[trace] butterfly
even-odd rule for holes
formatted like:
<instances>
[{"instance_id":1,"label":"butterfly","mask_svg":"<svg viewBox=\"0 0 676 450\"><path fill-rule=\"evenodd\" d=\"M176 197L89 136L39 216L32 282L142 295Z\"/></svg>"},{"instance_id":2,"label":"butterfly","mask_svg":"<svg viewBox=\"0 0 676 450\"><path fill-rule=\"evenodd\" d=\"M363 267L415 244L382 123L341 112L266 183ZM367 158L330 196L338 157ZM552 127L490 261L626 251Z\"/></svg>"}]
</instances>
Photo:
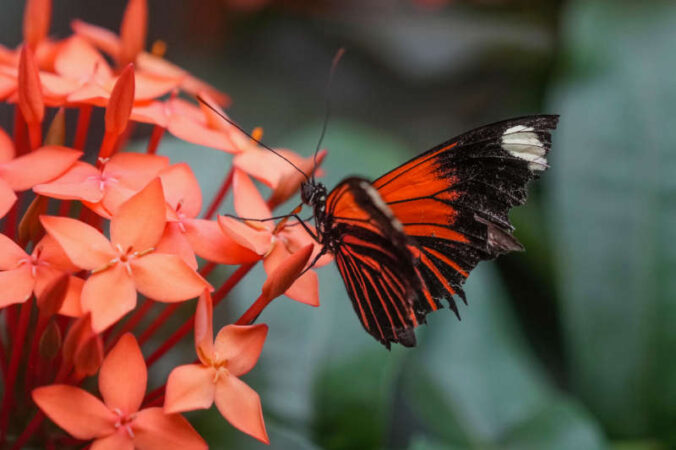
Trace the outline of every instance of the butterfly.
<instances>
[{"instance_id":1,"label":"butterfly","mask_svg":"<svg viewBox=\"0 0 676 450\"><path fill-rule=\"evenodd\" d=\"M558 115L533 115L498 122L469 131L436 146L372 181L354 176L344 179L331 191L315 179L317 145L314 168L308 175L282 155L253 137L203 99L197 99L266 149L284 159L306 178L300 185L302 203L290 214L261 220L287 219L293 216L322 247L308 268L312 267L325 253L333 255L352 305L364 329L388 349L395 342L410 348L416 345L415 328L425 322L428 314L444 307L444 301L459 319L456 297L467 303L462 286L472 270L480 261L493 259L502 254L524 248L513 235L514 229L507 216L511 208L526 203L528 182L548 168L546 157L551 145L551 132L558 124ZM303 204L312 207L315 226L314 231L298 216ZM326 120L321 136L326 131Z\"/></svg>"},{"instance_id":2,"label":"butterfly","mask_svg":"<svg viewBox=\"0 0 676 450\"><path fill-rule=\"evenodd\" d=\"M347 177L330 192L312 177L301 184L301 201L312 208L316 230L313 235L322 246L321 254L329 253L333 255L353 307L364 329L387 348L396 343L409 347L416 346L415 328L425 322L428 314L443 307L443 301L460 318L456 303L456 297L467 303L462 285L479 261L492 259L507 252L524 249L512 233L514 229L507 218L510 208L526 203L528 182L548 168L546 157L551 145L551 131L557 127L558 115L536 115L498 122L462 134L423 153L373 181L358 177Z\"/></svg>"}]
</instances>

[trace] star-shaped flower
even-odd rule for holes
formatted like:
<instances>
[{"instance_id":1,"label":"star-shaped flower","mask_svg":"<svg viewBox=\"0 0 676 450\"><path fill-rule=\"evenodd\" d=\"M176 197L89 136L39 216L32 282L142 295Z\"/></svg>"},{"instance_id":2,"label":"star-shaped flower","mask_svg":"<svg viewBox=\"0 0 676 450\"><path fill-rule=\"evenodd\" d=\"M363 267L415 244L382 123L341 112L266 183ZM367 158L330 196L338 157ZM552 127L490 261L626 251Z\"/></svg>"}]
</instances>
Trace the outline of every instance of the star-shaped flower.
<instances>
[{"instance_id":1,"label":"star-shaped flower","mask_svg":"<svg viewBox=\"0 0 676 450\"><path fill-rule=\"evenodd\" d=\"M110 326L135 307L137 298L137 291L155 300L167 302L177 302L198 296L209 284L176 255L159 253L155 248L163 233L166 221L166 207L160 180L155 178L148 186L121 205L117 213L110 222L110 242L96 229L80 221L64 217L42 216L41 221L46 230L61 246L72 262L82 269L92 271L82 290L82 305L84 311L91 312L93 327L98 333Z\"/></svg>"},{"instance_id":2,"label":"star-shaped flower","mask_svg":"<svg viewBox=\"0 0 676 450\"><path fill-rule=\"evenodd\" d=\"M143 356L136 340L131 334L125 334L103 360L98 379L99 388L103 401L81 388L69 385L53 385L36 388L32 393L33 399L43 412L55 423L77 439L86 440L93 440L92 449L100 450L105 449L207 449L206 443L192 427L180 414L168 414L160 407L140 409L146 391L147 379L147 370Z\"/></svg>"},{"instance_id":3,"label":"star-shaped flower","mask_svg":"<svg viewBox=\"0 0 676 450\"><path fill-rule=\"evenodd\" d=\"M219 411L233 426L263 442L270 443L265 428L259 395L238 377L247 373L255 366L260 355L268 330L267 325L257 325L247 326L229 325L222 328L214 341L212 323L212 305L210 295L205 292L200 298L195 317L195 346L200 363L176 367L168 377L164 409L168 413L172 413L210 408L214 402Z\"/></svg>"}]
</instances>

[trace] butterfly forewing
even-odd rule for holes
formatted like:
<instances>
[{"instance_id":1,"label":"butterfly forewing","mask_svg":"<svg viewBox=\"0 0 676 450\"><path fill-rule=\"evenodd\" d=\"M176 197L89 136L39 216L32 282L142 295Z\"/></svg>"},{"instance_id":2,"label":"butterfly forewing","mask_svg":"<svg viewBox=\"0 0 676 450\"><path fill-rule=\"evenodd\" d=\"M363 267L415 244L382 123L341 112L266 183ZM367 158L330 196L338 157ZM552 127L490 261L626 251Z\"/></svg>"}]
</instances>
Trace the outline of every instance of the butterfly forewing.
<instances>
[{"instance_id":1,"label":"butterfly forewing","mask_svg":"<svg viewBox=\"0 0 676 450\"><path fill-rule=\"evenodd\" d=\"M446 300L453 311L458 314L454 296L464 299L462 285L470 272L479 262L522 247L512 235L513 228L508 219L509 208L525 203L527 183L547 168L546 155L551 144L550 131L556 127L558 116L531 116L492 124L463 134L424 153L384 175L371 184L359 178L346 179L329 194L326 205L327 240L331 241L338 266L358 316L368 332L388 347L391 341L413 346L415 342L414 328L425 321L426 314L442 307L440 300Z\"/></svg>"}]
</instances>

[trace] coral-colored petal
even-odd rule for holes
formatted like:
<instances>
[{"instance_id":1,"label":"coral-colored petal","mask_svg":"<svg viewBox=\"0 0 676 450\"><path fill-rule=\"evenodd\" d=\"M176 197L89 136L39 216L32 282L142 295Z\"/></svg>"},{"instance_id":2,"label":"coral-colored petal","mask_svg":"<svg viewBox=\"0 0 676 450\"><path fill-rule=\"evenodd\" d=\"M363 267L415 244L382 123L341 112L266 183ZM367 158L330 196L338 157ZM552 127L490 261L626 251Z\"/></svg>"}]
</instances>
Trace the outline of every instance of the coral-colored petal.
<instances>
[{"instance_id":1,"label":"coral-colored petal","mask_svg":"<svg viewBox=\"0 0 676 450\"><path fill-rule=\"evenodd\" d=\"M14 147L13 142L7 133L0 127L0 163L4 163L13 159L15 155L15 151Z\"/></svg>"},{"instance_id":2,"label":"coral-colored petal","mask_svg":"<svg viewBox=\"0 0 676 450\"><path fill-rule=\"evenodd\" d=\"M214 401L215 385L214 381L215 373L215 369L210 367L199 364L191 364L177 367L173 369L168 378L166 386L164 409L165 413L176 413L210 408Z\"/></svg>"},{"instance_id":3,"label":"coral-colored petal","mask_svg":"<svg viewBox=\"0 0 676 450\"><path fill-rule=\"evenodd\" d=\"M209 292L205 290L199 298L195 314L194 330L195 340L195 350L200 360L203 364L208 364L213 355L213 305L212 298Z\"/></svg>"},{"instance_id":4,"label":"coral-colored petal","mask_svg":"<svg viewBox=\"0 0 676 450\"><path fill-rule=\"evenodd\" d=\"M228 235L224 233L218 222L201 219L192 219L190 220L184 220L183 225L185 230L184 235L189 242L194 252L199 256L207 260L221 264L239 264L257 261L261 257L248 248L241 245Z\"/></svg>"},{"instance_id":5,"label":"coral-colored petal","mask_svg":"<svg viewBox=\"0 0 676 450\"><path fill-rule=\"evenodd\" d=\"M202 196L199 184L190 166L185 163L179 163L171 166L160 173L166 201L173 208L179 213L188 218L194 218L199 214L202 206Z\"/></svg>"},{"instance_id":6,"label":"coral-colored petal","mask_svg":"<svg viewBox=\"0 0 676 450\"><path fill-rule=\"evenodd\" d=\"M218 409L225 418L236 428L267 444L270 442L266 432L259 395L246 384L233 375L222 375L219 379L216 389L215 402Z\"/></svg>"},{"instance_id":7,"label":"coral-colored petal","mask_svg":"<svg viewBox=\"0 0 676 450\"><path fill-rule=\"evenodd\" d=\"M45 183L57 177L62 174L75 163L82 154L81 152L65 147L57 146L47 146L19 157L11 161L0 166L0 176L5 179L15 191L19 191L29 189L38 184Z\"/></svg>"},{"instance_id":8,"label":"coral-colored petal","mask_svg":"<svg viewBox=\"0 0 676 450\"><path fill-rule=\"evenodd\" d=\"M267 335L268 329L267 325L263 324L255 325L228 325L222 328L217 335L214 344L214 352L218 357L220 361L227 361L227 369L235 376L240 376L250 371L255 365L260 355Z\"/></svg>"},{"instance_id":9,"label":"coral-colored petal","mask_svg":"<svg viewBox=\"0 0 676 450\"><path fill-rule=\"evenodd\" d=\"M107 29L81 21L77 19L71 22L71 27L75 33L106 53L111 56L117 55L119 51L120 41L117 35L113 32Z\"/></svg>"},{"instance_id":10,"label":"coral-colored petal","mask_svg":"<svg viewBox=\"0 0 676 450\"><path fill-rule=\"evenodd\" d=\"M67 385L50 385L32 390L33 400L48 417L59 426L78 439L87 440L108 435L115 431L114 424L118 417L104 405L100 400L89 393L79 388Z\"/></svg>"},{"instance_id":11,"label":"coral-colored petal","mask_svg":"<svg viewBox=\"0 0 676 450\"><path fill-rule=\"evenodd\" d=\"M167 127L170 116L169 112L164 101L153 101L148 104L134 105L130 119L136 122L147 123L159 126L163 128Z\"/></svg>"},{"instance_id":12,"label":"coral-colored petal","mask_svg":"<svg viewBox=\"0 0 676 450\"><path fill-rule=\"evenodd\" d=\"M48 183L35 185L33 189L38 194L57 199L80 200L91 202L97 202L101 200L103 196L103 190L101 189L100 172L93 166L87 163L78 161L61 176Z\"/></svg>"},{"instance_id":13,"label":"coral-colored petal","mask_svg":"<svg viewBox=\"0 0 676 450\"><path fill-rule=\"evenodd\" d=\"M41 239L35 247L32 253L32 256L42 262L46 262L48 266L63 271L73 273L79 270L78 266L74 265L54 238L47 234Z\"/></svg>"},{"instance_id":14,"label":"coral-colored petal","mask_svg":"<svg viewBox=\"0 0 676 450\"><path fill-rule=\"evenodd\" d=\"M206 288L210 288L209 283L200 276L176 255L153 253L133 260L131 264L134 280L138 291L150 298L160 301L169 302L181 301L196 297Z\"/></svg>"},{"instance_id":15,"label":"coral-colored petal","mask_svg":"<svg viewBox=\"0 0 676 450\"><path fill-rule=\"evenodd\" d=\"M0 286L3 286L0 290L0 308L13 304L25 302L32 294L35 282L32 276L30 266L25 265L16 269L0 272Z\"/></svg>"},{"instance_id":16,"label":"coral-colored petal","mask_svg":"<svg viewBox=\"0 0 676 450\"><path fill-rule=\"evenodd\" d=\"M249 219L264 219L272 216L271 212L265 201L256 187L249 177L242 170L235 170L233 180L234 205L238 216ZM272 222L261 222L261 225L271 229L273 225Z\"/></svg>"},{"instance_id":17,"label":"coral-colored petal","mask_svg":"<svg viewBox=\"0 0 676 450\"><path fill-rule=\"evenodd\" d=\"M181 81L181 78L173 78L157 77L141 72L137 72L135 77L136 81L136 94L135 101L140 102L145 102L159 98L169 93L178 87Z\"/></svg>"},{"instance_id":18,"label":"coral-colored petal","mask_svg":"<svg viewBox=\"0 0 676 450\"><path fill-rule=\"evenodd\" d=\"M107 269L95 274L90 275L83 286L81 302L84 312L91 312L92 328L97 332L101 332L117 321L136 306L137 295L133 281L122 264L118 263Z\"/></svg>"},{"instance_id":19,"label":"coral-colored petal","mask_svg":"<svg viewBox=\"0 0 676 450\"><path fill-rule=\"evenodd\" d=\"M126 333L109 352L104 359L99 372L99 389L106 405L111 410L119 409L125 414L131 414L137 411L141 405L145 394L147 382L147 369L141 350L134 336L130 333Z\"/></svg>"},{"instance_id":20,"label":"coral-colored petal","mask_svg":"<svg viewBox=\"0 0 676 450\"><path fill-rule=\"evenodd\" d=\"M162 156L128 152L126 153L116 153L105 166L103 173L107 177L111 177L124 186L138 191L144 187L157 176L164 169L169 166L169 158Z\"/></svg>"},{"instance_id":21,"label":"coral-colored petal","mask_svg":"<svg viewBox=\"0 0 676 450\"><path fill-rule=\"evenodd\" d=\"M105 59L98 52L94 47L81 37L75 36L68 39L63 43L54 63L56 72L71 79L80 80L85 80L96 77L102 80L110 80L113 76L112 71Z\"/></svg>"},{"instance_id":22,"label":"coral-colored petal","mask_svg":"<svg viewBox=\"0 0 676 450\"><path fill-rule=\"evenodd\" d=\"M92 226L68 217L46 216L41 216L40 220L45 229L58 243L72 262L79 267L86 270L98 269L104 266L111 260L116 257L116 253L106 238Z\"/></svg>"},{"instance_id":23,"label":"coral-colored petal","mask_svg":"<svg viewBox=\"0 0 676 450\"><path fill-rule=\"evenodd\" d=\"M294 300L313 306L319 306L319 294L318 277L314 271L309 270L302 275L295 275L297 278L286 289L284 294ZM292 255L280 241L275 246L273 250L264 260L264 267L266 272L269 276L268 280L272 279L273 275L281 266L287 262ZM314 259L314 254L310 256Z\"/></svg>"},{"instance_id":24,"label":"coral-colored petal","mask_svg":"<svg viewBox=\"0 0 676 450\"><path fill-rule=\"evenodd\" d=\"M166 226L163 234L160 240L156 246L156 252L159 253L174 254L180 257L188 266L194 270L197 269L198 265L194 252L190 243L186 238L184 234L180 229L180 224L173 222L169 222Z\"/></svg>"},{"instance_id":25,"label":"coral-colored petal","mask_svg":"<svg viewBox=\"0 0 676 450\"><path fill-rule=\"evenodd\" d=\"M165 414L162 408L146 408L139 412L133 423L132 428L135 435L134 440L135 445L138 450L203 450L207 449L206 443L185 418L179 414Z\"/></svg>"},{"instance_id":26,"label":"coral-colored petal","mask_svg":"<svg viewBox=\"0 0 676 450\"><path fill-rule=\"evenodd\" d=\"M29 255L16 243L11 239L3 234L0 234L0 270L7 270L16 268L20 260L29 258Z\"/></svg>"},{"instance_id":27,"label":"coral-colored petal","mask_svg":"<svg viewBox=\"0 0 676 450\"><path fill-rule=\"evenodd\" d=\"M230 217L218 216L218 223L225 234L241 245L251 250L259 255L265 255L270 249L273 237L270 231L266 229L256 229L240 221ZM257 222L252 222L253 225L257 225Z\"/></svg>"},{"instance_id":28,"label":"coral-colored petal","mask_svg":"<svg viewBox=\"0 0 676 450\"><path fill-rule=\"evenodd\" d=\"M70 276L68 284L68 289L64 300L58 313L65 316L72 317L81 317L83 313L81 302L81 295L84 284L84 280L75 276Z\"/></svg>"},{"instance_id":29,"label":"coral-colored petal","mask_svg":"<svg viewBox=\"0 0 676 450\"><path fill-rule=\"evenodd\" d=\"M112 434L111 435L96 439L91 445L90 450L134 450L134 446L133 439L125 429L121 428Z\"/></svg>"},{"instance_id":30,"label":"coral-colored petal","mask_svg":"<svg viewBox=\"0 0 676 450\"><path fill-rule=\"evenodd\" d=\"M182 140L195 144L224 151L231 153L236 153L240 151L234 144L227 133L221 131L208 128L206 124L200 123L180 115L173 115L167 128L171 134Z\"/></svg>"},{"instance_id":31,"label":"coral-colored petal","mask_svg":"<svg viewBox=\"0 0 676 450\"><path fill-rule=\"evenodd\" d=\"M4 217L14 204L16 202L17 198L14 192L7 182L0 178L0 218Z\"/></svg>"},{"instance_id":32,"label":"coral-colored petal","mask_svg":"<svg viewBox=\"0 0 676 450\"><path fill-rule=\"evenodd\" d=\"M136 251L143 251L155 246L161 237L165 227L166 219L166 208L160 179L156 179L150 183L144 189L121 205L115 216L111 220L110 229L111 241L115 245L120 245L124 251L130 248Z\"/></svg>"}]
</instances>

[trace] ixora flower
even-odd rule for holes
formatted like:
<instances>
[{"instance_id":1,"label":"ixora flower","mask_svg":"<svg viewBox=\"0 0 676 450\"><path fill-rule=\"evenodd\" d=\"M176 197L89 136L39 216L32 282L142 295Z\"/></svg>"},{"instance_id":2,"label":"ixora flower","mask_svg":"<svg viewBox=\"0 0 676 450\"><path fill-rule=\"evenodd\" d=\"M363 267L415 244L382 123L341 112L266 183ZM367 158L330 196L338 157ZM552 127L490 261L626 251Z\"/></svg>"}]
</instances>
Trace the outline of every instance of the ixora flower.
<instances>
[{"instance_id":1,"label":"ixora flower","mask_svg":"<svg viewBox=\"0 0 676 450\"><path fill-rule=\"evenodd\" d=\"M35 389L32 394L33 399L44 413L55 423L74 437L81 440L94 440L91 449L207 449L206 444L189 423L179 414L169 414L159 407L141 409L147 383L147 371L143 356L136 340L131 334L125 334L103 360L98 377L99 390L103 400L97 398L85 390L71 385L59 384L46 386Z\"/></svg>"},{"instance_id":2,"label":"ixora flower","mask_svg":"<svg viewBox=\"0 0 676 450\"><path fill-rule=\"evenodd\" d=\"M65 217L43 216L41 221L47 232L57 241L74 264L80 268L92 272L84 285L81 298L83 310L92 314L92 326L97 332L107 328L136 306L137 290L148 297L165 302L177 302L198 296L209 284L176 255L159 253L154 250L163 233L166 222L166 208L160 179L156 179L145 188L122 205L111 221L110 229L111 241L107 240L100 232L91 226L77 220Z\"/></svg>"}]
</instances>

